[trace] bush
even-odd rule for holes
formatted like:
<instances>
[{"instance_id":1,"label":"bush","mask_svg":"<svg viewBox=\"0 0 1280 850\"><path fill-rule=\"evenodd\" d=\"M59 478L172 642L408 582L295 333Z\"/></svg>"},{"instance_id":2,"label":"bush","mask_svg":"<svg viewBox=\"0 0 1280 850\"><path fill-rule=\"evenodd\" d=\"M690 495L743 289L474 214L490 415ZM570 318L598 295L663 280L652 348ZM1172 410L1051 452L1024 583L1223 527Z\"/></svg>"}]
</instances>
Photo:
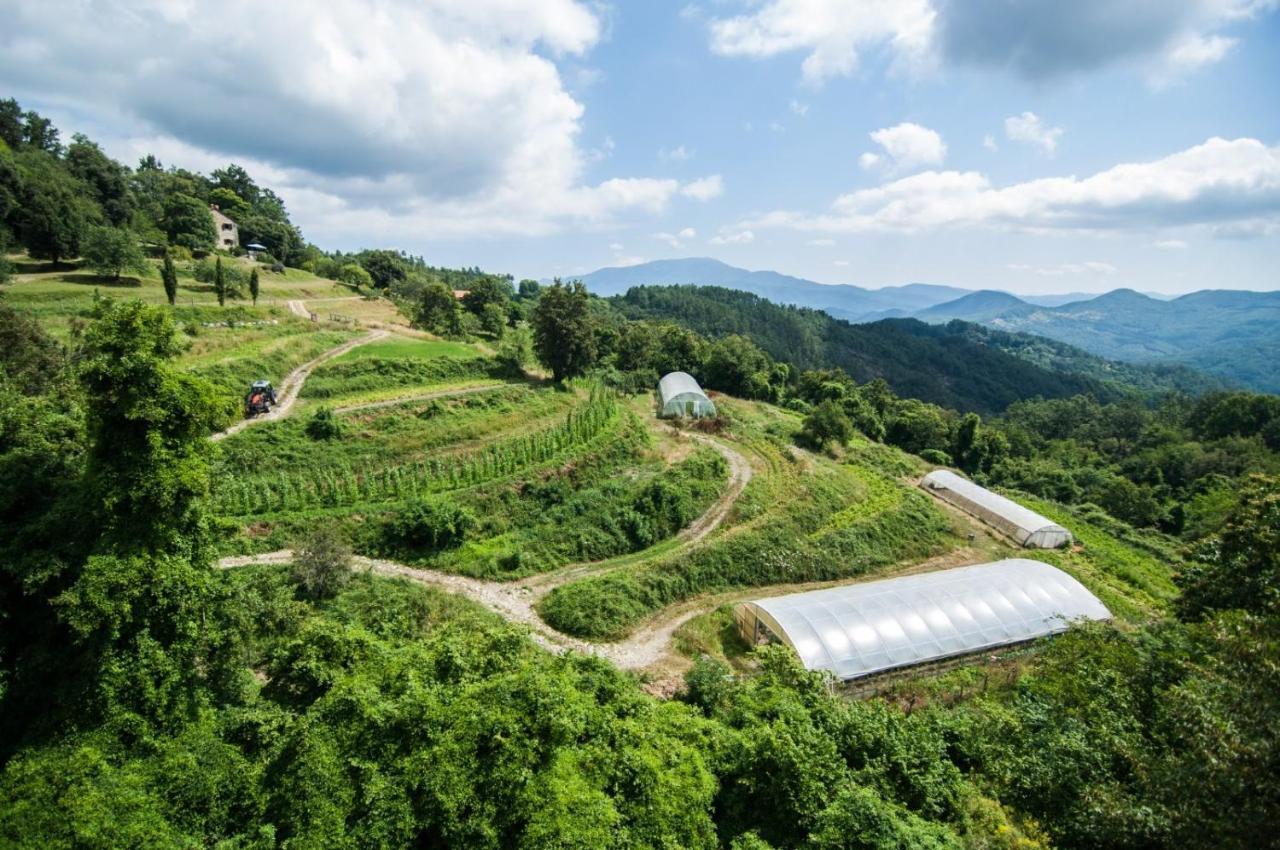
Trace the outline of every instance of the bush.
<instances>
[{"instance_id":1,"label":"bush","mask_svg":"<svg viewBox=\"0 0 1280 850\"><path fill-rule=\"evenodd\" d=\"M305 596L315 599L332 598L350 578L352 561L352 550L331 527L319 526L295 545L294 557L291 569L291 577Z\"/></svg>"},{"instance_id":2,"label":"bush","mask_svg":"<svg viewBox=\"0 0 1280 850\"><path fill-rule=\"evenodd\" d=\"M12 278L15 273L16 269L14 265L6 258L0 255L0 284L8 283Z\"/></svg>"},{"instance_id":3,"label":"bush","mask_svg":"<svg viewBox=\"0 0 1280 850\"><path fill-rule=\"evenodd\" d=\"M314 440L328 440L342 437L342 426L330 407L320 407L311 417L306 424L305 432L308 437Z\"/></svg>"},{"instance_id":4,"label":"bush","mask_svg":"<svg viewBox=\"0 0 1280 850\"><path fill-rule=\"evenodd\" d=\"M461 544L467 535L476 526L476 519L471 513L448 497L423 498L407 506L388 522L385 528L384 539L393 545L420 551L430 552L453 548Z\"/></svg>"}]
</instances>

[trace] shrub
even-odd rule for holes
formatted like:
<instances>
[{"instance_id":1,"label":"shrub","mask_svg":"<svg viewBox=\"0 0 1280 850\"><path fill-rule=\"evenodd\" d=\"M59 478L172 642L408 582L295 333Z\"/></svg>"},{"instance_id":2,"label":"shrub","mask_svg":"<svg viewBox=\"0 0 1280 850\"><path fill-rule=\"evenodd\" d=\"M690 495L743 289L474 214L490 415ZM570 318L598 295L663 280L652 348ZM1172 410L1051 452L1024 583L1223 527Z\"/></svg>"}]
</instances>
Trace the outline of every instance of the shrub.
<instances>
[{"instance_id":1,"label":"shrub","mask_svg":"<svg viewBox=\"0 0 1280 850\"><path fill-rule=\"evenodd\" d=\"M15 272L15 266L3 256L0 256L0 284L8 283L12 278Z\"/></svg>"},{"instance_id":2,"label":"shrub","mask_svg":"<svg viewBox=\"0 0 1280 850\"><path fill-rule=\"evenodd\" d=\"M328 440L342 437L342 426L330 407L320 407L311 417L306 424L305 432L308 437L314 440Z\"/></svg>"},{"instance_id":3,"label":"shrub","mask_svg":"<svg viewBox=\"0 0 1280 850\"><path fill-rule=\"evenodd\" d=\"M448 497L422 498L408 505L387 523L384 538L391 544L422 551L438 551L455 547L461 544L467 535L476 526L476 519L471 513Z\"/></svg>"},{"instance_id":4,"label":"shrub","mask_svg":"<svg viewBox=\"0 0 1280 850\"><path fill-rule=\"evenodd\" d=\"M335 595L351 576L352 551L342 538L330 527L321 525L317 527L296 544L290 576L305 596L315 599L329 598Z\"/></svg>"}]
</instances>

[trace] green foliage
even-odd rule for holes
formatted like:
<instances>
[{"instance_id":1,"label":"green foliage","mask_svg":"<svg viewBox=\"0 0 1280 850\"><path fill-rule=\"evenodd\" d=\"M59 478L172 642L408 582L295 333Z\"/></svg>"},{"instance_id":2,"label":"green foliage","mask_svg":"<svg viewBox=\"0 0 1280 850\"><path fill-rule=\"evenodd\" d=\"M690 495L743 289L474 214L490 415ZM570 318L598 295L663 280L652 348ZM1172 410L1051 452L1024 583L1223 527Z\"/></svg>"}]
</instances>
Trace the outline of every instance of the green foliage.
<instances>
[{"instance_id":1,"label":"green foliage","mask_svg":"<svg viewBox=\"0 0 1280 850\"><path fill-rule=\"evenodd\" d=\"M306 597L314 599L326 599L335 596L350 578L352 565L352 549L331 527L321 525L317 527L295 545L290 571L291 579Z\"/></svg>"},{"instance_id":2,"label":"green foliage","mask_svg":"<svg viewBox=\"0 0 1280 850\"><path fill-rule=\"evenodd\" d=\"M448 497L441 496L416 500L399 511L385 526L384 537L391 545L417 551L434 552L459 546L476 524L476 519L471 513Z\"/></svg>"},{"instance_id":3,"label":"green foliage","mask_svg":"<svg viewBox=\"0 0 1280 850\"><path fill-rule=\"evenodd\" d=\"M986 345L971 341L959 330L908 320L893 319L854 325L817 310L777 305L750 293L716 287L668 286L635 288L611 301L628 318L671 320L714 339L734 334L745 335L773 358L800 370L840 367L860 383L883 377L897 394L965 411L994 414L1015 401L1039 396L1049 398L1090 392L1109 399L1116 394L1101 382L1078 375L1056 373Z\"/></svg>"},{"instance_id":4,"label":"green foliage","mask_svg":"<svg viewBox=\"0 0 1280 850\"><path fill-rule=\"evenodd\" d=\"M181 342L168 312L135 301L120 303L104 301L98 305L78 355L80 380L85 390L88 438L87 483L103 508L107 537L122 545L151 552L176 551L197 555L204 537L198 504L208 491L209 446L205 438L221 414L221 404L208 384L177 369L169 361L181 351Z\"/></svg>"},{"instance_id":5,"label":"green foliage","mask_svg":"<svg viewBox=\"0 0 1280 850\"><path fill-rule=\"evenodd\" d=\"M420 290L414 310L413 319L415 326L443 335L452 335L458 328L458 314L461 309L452 290L442 283L434 282L425 286Z\"/></svg>"},{"instance_id":6,"label":"green foliage","mask_svg":"<svg viewBox=\"0 0 1280 850\"><path fill-rule=\"evenodd\" d=\"M216 243L217 235L213 219L207 204L198 198L179 192L167 196L164 200L160 223L170 244L183 247L195 251L207 251L212 249Z\"/></svg>"},{"instance_id":7,"label":"green foliage","mask_svg":"<svg viewBox=\"0 0 1280 850\"><path fill-rule=\"evenodd\" d=\"M253 303L256 307L260 291L260 282L258 269L255 266L250 273L248 283L249 292Z\"/></svg>"},{"instance_id":8,"label":"green foliage","mask_svg":"<svg viewBox=\"0 0 1280 850\"><path fill-rule=\"evenodd\" d=\"M817 448L821 448L829 443L834 443L841 446L846 445L853 435L853 425L839 404L831 400L820 403L804 420L800 434L805 442Z\"/></svg>"},{"instance_id":9,"label":"green foliage","mask_svg":"<svg viewBox=\"0 0 1280 850\"><path fill-rule=\"evenodd\" d=\"M597 351L594 322L589 309L589 296L584 286L576 281L566 285L557 280L553 285L542 290L531 317L534 349L540 362L551 370L554 379L559 382L582 374L596 361Z\"/></svg>"},{"instance_id":10,"label":"green foliage","mask_svg":"<svg viewBox=\"0 0 1280 850\"><path fill-rule=\"evenodd\" d=\"M314 440L330 440L340 438L343 432L341 424L331 408L323 406L315 411L308 420L305 429L307 436Z\"/></svg>"},{"instance_id":11,"label":"green foliage","mask_svg":"<svg viewBox=\"0 0 1280 850\"><path fill-rule=\"evenodd\" d=\"M151 269L134 235L129 230L110 227L91 227L83 241L81 252L82 257L90 268L100 275L118 280L123 272L131 272L137 275L145 275Z\"/></svg>"},{"instance_id":12,"label":"green foliage","mask_svg":"<svg viewBox=\"0 0 1280 850\"><path fill-rule=\"evenodd\" d=\"M676 558L655 560L629 571L610 572L558 586L540 602L539 612L550 625L569 634L596 639L616 639L623 636L647 615L670 604L710 590L827 580L861 574L878 566L927 555L935 549L948 526L946 521L925 495L908 489L872 470L847 468L837 474L807 480L805 492L792 499L788 511L772 514L756 525ZM867 511L843 510L851 499L870 506Z\"/></svg>"},{"instance_id":13,"label":"green foliage","mask_svg":"<svg viewBox=\"0 0 1280 850\"><path fill-rule=\"evenodd\" d=\"M369 287L373 286L375 282L371 274L363 267L356 263L348 263L339 269L335 280L356 288Z\"/></svg>"},{"instance_id":14,"label":"green foliage","mask_svg":"<svg viewBox=\"0 0 1280 850\"><path fill-rule=\"evenodd\" d=\"M228 287L224 273L221 257L217 257L215 263L213 281L213 285L219 306L224 306Z\"/></svg>"},{"instance_id":15,"label":"green foliage","mask_svg":"<svg viewBox=\"0 0 1280 850\"><path fill-rule=\"evenodd\" d=\"M1178 579L1183 595L1179 602L1179 613L1186 618L1199 619L1216 610L1239 609L1274 616L1280 608L1280 480L1258 476L1247 481L1236 509L1219 535L1199 546L1199 559Z\"/></svg>"},{"instance_id":16,"label":"green foliage","mask_svg":"<svg viewBox=\"0 0 1280 850\"><path fill-rule=\"evenodd\" d=\"M55 263L78 255L82 241L88 229L99 217L99 212L83 193L83 184L63 168L58 160L44 150L26 149L16 153L13 158L18 185L16 208L10 214L10 227L20 243L32 257L46 258Z\"/></svg>"},{"instance_id":17,"label":"green foliage","mask_svg":"<svg viewBox=\"0 0 1280 850\"><path fill-rule=\"evenodd\" d=\"M161 274L162 283L168 303L172 306L175 304L178 284L176 268L171 253L166 251L163 262Z\"/></svg>"}]
</instances>

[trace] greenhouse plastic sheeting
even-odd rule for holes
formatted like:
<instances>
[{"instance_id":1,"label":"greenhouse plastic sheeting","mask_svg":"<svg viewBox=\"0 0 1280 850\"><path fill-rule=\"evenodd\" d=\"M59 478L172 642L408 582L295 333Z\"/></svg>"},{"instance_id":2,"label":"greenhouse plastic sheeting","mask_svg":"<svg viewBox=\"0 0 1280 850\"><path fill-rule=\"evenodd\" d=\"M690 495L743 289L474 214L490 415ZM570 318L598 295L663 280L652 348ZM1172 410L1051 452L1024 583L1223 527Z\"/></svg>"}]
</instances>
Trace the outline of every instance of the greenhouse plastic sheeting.
<instances>
[{"instance_id":1,"label":"greenhouse plastic sheeting","mask_svg":"<svg viewBox=\"0 0 1280 850\"><path fill-rule=\"evenodd\" d=\"M1025 507L1007 498L978 485L948 470L934 470L921 481L922 487L1014 538L1021 545L1031 548L1054 548L1069 544L1072 539L1071 534L1061 526Z\"/></svg>"},{"instance_id":2,"label":"greenhouse plastic sheeting","mask_svg":"<svg viewBox=\"0 0 1280 850\"><path fill-rule=\"evenodd\" d=\"M698 416L714 416L716 411L714 405L705 394L692 376L684 372L672 372L662 377L659 382L658 389L662 407L661 412L662 417L672 417L685 415Z\"/></svg>"},{"instance_id":3,"label":"greenhouse plastic sheeting","mask_svg":"<svg viewBox=\"0 0 1280 850\"><path fill-rule=\"evenodd\" d=\"M808 670L829 670L841 679L851 679L890 669L1024 641L1065 630L1076 619L1101 620L1111 618L1108 609L1076 580L1048 564L1022 558L747 602L743 614L754 630L757 620L795 650Z\"/></svg>"}]
</instances>

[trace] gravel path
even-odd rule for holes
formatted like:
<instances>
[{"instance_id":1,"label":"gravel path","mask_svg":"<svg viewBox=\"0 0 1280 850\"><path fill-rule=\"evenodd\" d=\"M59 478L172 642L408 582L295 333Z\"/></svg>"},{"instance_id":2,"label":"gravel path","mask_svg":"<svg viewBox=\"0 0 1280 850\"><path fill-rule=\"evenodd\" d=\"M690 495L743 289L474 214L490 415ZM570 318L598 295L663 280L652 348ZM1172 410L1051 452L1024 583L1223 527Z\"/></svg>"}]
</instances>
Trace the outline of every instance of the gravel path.
<instances>
[{"instance_id":1,"label":"gravel path","mask_svg":"<svg viewBox=\"0 0 1280 850\"><path fill-rule=\"evenodd\" d=\"M375 330L359 338L351 340L325 352L290 372L278 388L276 405L267 413L240 421L223 431L211 435L211 440L218 441L258 422L275 420L287 415L297 401L298 395L306 379L317 366L354 348L388 336L390 332L383 330Z\"/></svg>"}]
</instances>

